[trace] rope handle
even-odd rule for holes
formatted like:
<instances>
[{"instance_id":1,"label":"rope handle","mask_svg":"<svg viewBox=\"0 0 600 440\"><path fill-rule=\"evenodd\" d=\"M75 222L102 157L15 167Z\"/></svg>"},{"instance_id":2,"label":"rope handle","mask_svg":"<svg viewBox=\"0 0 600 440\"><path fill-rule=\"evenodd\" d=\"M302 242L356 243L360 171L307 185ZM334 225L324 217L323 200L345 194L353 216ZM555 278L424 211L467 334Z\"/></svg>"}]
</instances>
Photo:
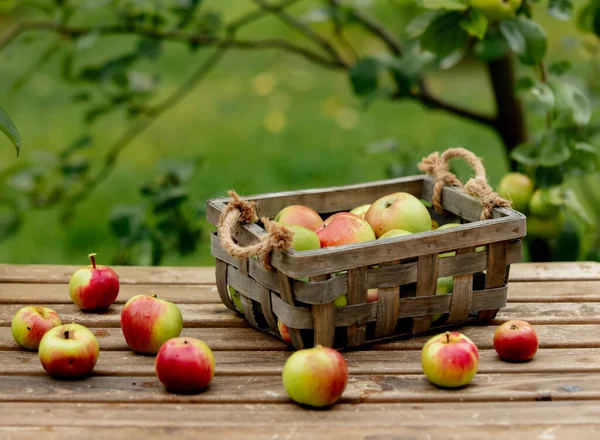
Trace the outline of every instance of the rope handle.
<instances>
[{"instance_id":1,"label":"rope handle","mask_svg":"<svg viewBox=\"0 0 600 440\"><path fill-rule=\"evenodd\" d=\"M233 231L238 223L246 224L256 222L258 218L255 208L256 202L242 200L234 190L227 191L231 198L219 219L218 227L218 233L220 240L222 246L229 255L238 258L246 258L258 256L260 260L267 269L272 269L270 262L270 255L271 251L276 249L283 250L290 248L293 240L293 232L287 228L265 217L261 218L267 233L261 237L257 243L247 246L241 246L237 244L233 238Z\"/></svg>"},{"instance_id":2,"label":"rope handle","mask_svg":"<svg viewBox=\"0 0 600 440\"><path fill-rule=\"evenodd\" d=\"M498 195L487 182L486 172L481 159L470 151L464 148L451 148L440 154L435 152L424 158L418 166L420 170L435 177L436 181L434 186L432 199L435 210L441 213L444 212L442 204L442 190L445 185L461 187L466 193L479 198L482 208L481 219L483 220L491 218L495 207L511 207L511 203ZM449 171L449 161L454 158L461 158L471 166L475 172L475 177L468 180L464 187L455 175Z\"/></svg>"}]
</instances>

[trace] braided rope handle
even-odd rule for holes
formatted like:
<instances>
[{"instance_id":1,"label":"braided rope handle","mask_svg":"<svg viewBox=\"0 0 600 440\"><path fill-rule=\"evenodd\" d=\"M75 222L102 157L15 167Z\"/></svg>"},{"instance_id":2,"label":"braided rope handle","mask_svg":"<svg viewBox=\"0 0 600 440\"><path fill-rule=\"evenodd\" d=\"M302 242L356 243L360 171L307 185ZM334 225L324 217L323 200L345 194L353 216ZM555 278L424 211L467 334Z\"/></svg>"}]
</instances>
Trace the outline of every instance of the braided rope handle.
<instances>
[{"instance_id":1,"label":"braided rope handle","mask_svg":"<svg viewBox=\"0 0 600 440\"><path fill-rule=\"evenodd\" d=\"M256 222L258 219L255 209L256 202L242 200L234 190L227 191L232 199L221 214L217 228L221 245L229 255L238 258L249 258L257 255L266 268L272 269L270 262L270 255L271 251L276 249L283 250L290 248L293 238L293 234L290 230L279 224L267 218L261 218L267 232L267 234L263 235L257 243L247 246L241 246L237 244L233 238L233 231L238 223L246 224Z\"/></svg>"},{"instance_id":2,"label":"braided rope handle","mask_svg":"<svg viewBox=\"0 0 600 440\"><path fill-rule=\"evenodd\" d=\"M470 151L463 148L452 148L445 151L441 154L435 152L424 158L418 166L420 170L436 178L436 182L434 186L432 199L435 210L441 213L444 212L442 204L442 192L445 185L461 187L467 193L479 198L482 208L481 219L483 220L491 218L495 207L511 207L511 203L498 195L487 182L486 172L481 159ZM455 175L449 171L449 161L454 158L461 158L471 166L475 172L475 177L468 180L464 187Z\"/></svg>"}]
</instances>

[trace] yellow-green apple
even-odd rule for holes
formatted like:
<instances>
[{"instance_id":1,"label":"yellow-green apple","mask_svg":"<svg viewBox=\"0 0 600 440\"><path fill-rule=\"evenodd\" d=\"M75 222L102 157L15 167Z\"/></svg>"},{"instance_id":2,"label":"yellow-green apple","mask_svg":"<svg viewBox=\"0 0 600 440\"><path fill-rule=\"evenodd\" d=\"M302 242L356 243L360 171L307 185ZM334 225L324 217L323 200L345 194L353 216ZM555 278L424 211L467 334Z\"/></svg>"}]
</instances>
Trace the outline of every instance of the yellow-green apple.
<instances>
[{"instance_id":1,"label":"yellow-green apple","mask_svg":"<svg viewBox=\"0 0 600 440\"><path fill-rule=\"evenodd\" d=\"M448 332L437 335L429 339L424 346L422 350L421 361L422 368L428 380L439 386L449 388L454 388L464 386L471 382L477 372L479 361L479 356L477 347L469 338L458 332Z\"/></svg>"},{"instance_id":2,"label":"yellow-green apple","mask_svg":"<svg viewBox=\"0 0 600 440\"><path fill-rule=\"evenodd\" d=\"M469 0L470 6L481 11L492 21L497 21L509 18L515 16L516 12L521 5L523 0Z\"/></svg>"},{"instance_id":3,"label":"yellow-green apple","mask_svg":"<svg viewBox=\"0 0 600 440\"><path fill-rule=\"evenodd\" d=\"M498 194L505 199L512 201L512 208L517 211L524 212L528 209L529 202L534 192L534 184L530 177L522 173L512 172L507 174L501 179L498 190ZM501 0L496 0L500 3L504 2ZM483 1L490 1L488 0L480 0ZM519 0L520 5L521 0Z\"/></svg>"},{"instance_id":4,"label":"yellow-green apple","mask_svg":"<svg viewBox=\"0 0 600 440\"><path fill-rule=\"evenodd\" d=\"M12 336L19 345L29 350L37 350L41 340L47 331L62 324L58 314L52 309L40 306L26 306L17 311L12 320L11 325Z\"/></svg>"},{"instance_id":5,"label":"yellow-green apple","mask_svg":"<svg viewBox=\"0 0 600 440\"><path fill-rule=\"evenodd\" d=\"M323 220L317 212L310 208L302 205L291 205L281 210L275 217L276 222L286 225L298 225L314 231L322 224Z\"/></svg>"},{"instance_id":6,"label":"yellow-green apple","mask_svg":"<svg viewBox=\"0 0 600 440\"><path fill-rule=\"evenodd\" d=\"M537 189L532 196L529 203L529 211L531 215L544 218L552 217L558 214L562 200L560 193L560 189L558 187L550 189Z\"/></svg>"},{"instance_id":7,"label":"yellow-green apple","mask_svg":"<svg viewBox=\"0 0 600 440\"><path fill-rule=\"evenodd\" d=\"M437 230L443 230L453 228L462 225L459 223L449 223L442 225L437 228Z\"/></svg>"},{"instance_id":8,"label":"yellow-green apple","mask_svg":"<svg viewBox=\"0 0 600 440\"><path fill-rule=\"evenodd\" d=\"M43 368L47 371L50 376L58 378L74 378L86 376L91 373L98 359L99 353L99 346L95 336L88 328L78 324L73 323L55 327L46 332L39 345L39 355Z\"/></svg>"},{"instance_id":9,"label":"yellow-green apple","mask_svg":"<svg viewBox=\"0 0 600 440\"><path fill-rule=\"evenodd\" d=\"M284 365L282 377L284 387L289 396L297 403L317 407L322 407L334 404L341 396L347 384L348 378L348 370L346 362L342 355L336 350L318 345L316 347L297 351L290 356Z\"/></svg>"},{"instance_id":10,"label":"yellow-green apple","mask_svg":"<svg viewBox=\"0 0 600 440\"><path fill-rule=\"evenodd\" d=\"M565 216L561 209L555 216L547 218L542 218L534 216L527 216L527 235L531 237L550 239L556 238L563 230L566 221Z\"/></svg>"},{"instance_id":11,"label":"yellow-green apple","mask_svg":"<svg viewBox=\"0 0 600 440\"><path fill-rule=\"evenodd\" d=\"M365 219L371 226L377 237L381 236L387 232L394 229L402 229L414 233L427 231L431 230L432 224L429 212L419 199L408 193L400 192L382 197L373 203L365 215Z\"/></svg>"},{"instance_id":12,"label":"yellow-green apple","mask_svg":"<svg viewBox=\"0 0 600 440\"><path fill-rule=\"evenodd\" d=\"M292 343L291 337L290 335L288 326L279 320L277 322L279 332L281 336L283 341L287 343Z\"/></svg>"},{"instance_id":13,"label":"yellow-green apple","mask_svg":"<svg viewBox=\"0 0 600 440\"><path fill-rule=\"evenodd\" d=\"M502 359L509 361L527 361L533 358L537 351L539 344L538 337L534 329L528 322L520 320L509 320L498 327L495 332L493 341L495 350Z\"/></svg>"},{"instance_id":14,"label":"yellow-green apple","mask_svg":"<svg viewBox=\"0 0 600 440\"><path fill-rule=\"evenodd\" d=\"M230 286L228 287L229 289L230 297L234 305L234 306L237 310L238 311L243 314L244 312L239 292L232 287Z\"/></svg>"},{"instance_id":15,"label":"yellow-green apple","mask_svg":"<svg viewBox=\"0 0 600 440\"><path fill-rule=\"evenodd\" d=\"M438 278L437 282L436 291L436 295L445 295L449 294L453 292L454 284L454 279L453 275L448 277L444 277ZM443 316L443 314L436 314L432 316L432 322L434 323L440 320Z\"/></svg>"},{"instance_id":16,"label":"yellow-green apple","mask_svg":"<svg viewBox=\"0 0 600 440\"><path fill-rule=\"evenodd\" d=\"M338 296L334 300L334 307L346 307L348 304L348 298L347 294L346 294Z\"/></svg>"},{"instance_id":17,"label":"yellow-green apple","mask_svg":"<svg viewBox=\"0 0 600 440\"><path fill-rule=\"evenodd\" d=\"M411 235L412 233L408 231L400 229L393 229L388 231L379 237L379 239L382 239L396 237L400 236Z\"/></svg>"},{"instance_id":18,"label":"yellow-green apple","mask_svg":"<svg viewBox=\"0 0 600 440\"><path fill-rule=\"evenodd\" d=\"M346 212L341 212L328 217L316 231L322 248L347 244L363 242L375 240L375 235L370 225L365 220L354 214Z\"/></svg>"},{"instance_id":19,"label":"yellow-green apple","mask_svg":"<svg viewBox=\"0 0 600 440\"><path fill-rule=\"evenodd\" d=\"M89 255L92 265L77 270L72 276L69 283L69 291L72 301L80 308L85 311L102 310L106 309L114 302L118 295L119 291L119 279L116 273L110 268L106 266L96 265L95 256L97 255L93 253Z\"/></svg>"},{"instance_id":20,"label":"yellow-green apple","mask_svg":"<svg viewBox=\"0 0 600 440\"><path fill-rule=\"evenodd\" d=\"M302 226L294 225L285 225L293 234L293 240L291 246L294 249L300 251L318 249L321 247L319 238L313 230L306 228Z\"/></svg>"},{"instance_id":21,"label":"yellow-green apple","mask_svg":"<svg viewBox=\"0 0 600 440\"><path fill-rule=\"evenodd\" d=\"M349 212L359 216L359 217L364 218L365 215L369 208L370 208L371 204L366 204L357 207L349 211Z\"/></svg>"},{"instance_id":22,"label":"yellow-green apple","mask_svg":"<svg viewBox=\"0 0 600 440\"><path fill-rule=\"evenodd\" d=\"M432 224L432 228L430 229L435 230L438 228L439 228L439 223L434 219L433 218L431 222Z\"/></svg>"},{"instance_id":23,"label":"yellow-green apple","mask_svg":"<svg viewBox=\"0 0 600 440\"><path fill-rule=\"evenodd\" d=\"M156 296L136 295L126 302L121 313L121 328L127 344L136 352L146 354L156 354L164 343L168 340L179 336L183 326L181 311L174 303L160 299Z\"/></svg>"},{"instance_id":24,"label":"yellow-green apple","mask_svg":"<svg viewBox=\"0 0 600 440\"><path fill-rule=\"evenodd\" d=\"M197 393L206 388L213 378L215 370L215 360L212 351L207 344L197 338L183 337L178 337L169 340L162 345L156 357L155 366L156 375L169 392L186 394Z\"/></svg>"}]
</instances>

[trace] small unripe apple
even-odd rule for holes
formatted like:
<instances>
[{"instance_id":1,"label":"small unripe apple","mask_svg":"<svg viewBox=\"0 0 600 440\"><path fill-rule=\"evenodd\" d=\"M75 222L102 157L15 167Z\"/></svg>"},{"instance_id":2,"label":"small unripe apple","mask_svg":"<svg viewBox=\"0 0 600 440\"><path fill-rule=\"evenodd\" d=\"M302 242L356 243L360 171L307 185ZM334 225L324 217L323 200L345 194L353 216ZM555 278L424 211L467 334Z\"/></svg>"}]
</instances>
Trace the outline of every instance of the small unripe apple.
<instances>
[{"instance_id":1,"label":"small unripe apple","mask_svg":"<svg viewBox=\"0 0 600 440\"><path fill-rule=\"evenodd\" d=\"M62 324L60 319L56 312L52 309L40 306L26 306L17 311L12 320L11 325L12 334L16 342L21 346L29 350L37 350L41 340L47 331Z\"/></svg>"},{"instance_id":2,"label":"small unripe apple","mask_svg":"<svg viewBox=\"0 0 600 440\"><path fill-rule=\"evenodd\" d=\"M121 328L127 344L136 352L146 354L156 354L164 343L168 340L179 336L183 327L183 322L181 312L175 304L158 298L156 296L136 295L127 301L122 310L121 317Z\"/></svg>"},{"instance_id":3,"label":"small unripe apple","mask_svg":"<svg viewBox=\"0 0 600 440\"><path fill-rule=\"evenodd\" d=\"M548 189L544 189L538 188L533 194L529 203L529 211L531 215L544 218L548 218L557 215L560 210L560 198L559 191Z\"/></svg>"},{"instance_id":4,"label":"small unripe apple","mask_svg":"<svg viewBox=\"0 0 600 440\"><path fill-rule=\"evenodd\" d=\"M364 218L365 215L369 208L370 208L371 204L366 204L357 207L349 211L351 213L357 215L362 218Z\"/></svg>"},{"instance_id":5,"label":"small unripe apple","mask_svg":"<svg viewBox=\"0 0 600 440\"><path fill-rule=\"evenodd\" d=\"M343 294L345 295L341 295L335 298L334 302L334 306L337 307L346 307L348 304L348 298L347 294Z\"/></svg>"},{"instance_id":6,"label":"small unripe apple","mask_svg":"<svg viewBox=\"0 0 600 440\"><path fill-rule=\"evenodd\" d=\"M240 293L232 287L228 285L230 296L230 297L237 311L243 314L244 312L241 300Z\"/></svg>"},{"instance_id":7,"label":"small unripe apple","mask_svg":"<svg viewBox=\"0 0 600 440\"><path fill-rule=\"evenodd\" d=\"M481 11L492 21L497 21L513 17L518 9L522 5L522 0L469 0L470 6Z\"/></svg>"},{"instance_id":8,"label":"small unripe apple","mask_svg":"<svg viewBox=\"0 0 600 440\"><path fill-rule=\"evenodd\" d=\"M454 283L454 279L453 275L448 277L444 277L438 278L437 282L436 291L436 295L445 295L453 293ZM432 322L434 323L440 320L445 314L436 314L432 316Z\"/></svg>"},{"instance_id":9,"label":"small unripe apple","mask_svg":"<svg viewBox=\"0 0 600 440\"><path fill-rule=\"evenodd\" d=\"M74 303L84 311L105 310L116 300L119 292L119 279L116 273L110 267L97 265L95 258L96 254L92 253L89 257L91 261L92 265L77 270L72 276L69 283L69 290L70 296Z\"/></svg>"},{"instance_id":10,"label":"small unripe apple","mask_svg":"<svg viewBox=\"0 0 600 440\"><path fill-rule=\"evenodd\" d=\"M39 345L39 355L43 368L47 371L50 376L58 378L74 378L86 376L91 373L98 359L99 353L99 345L93 333L86 327L73 323L55 327L46 332Z\"/></svg>"},{"instance_id":11,"label":"small unripe apple","mask_svg":"<svg viewBox=\"0 0 600 440\"><path fill-rule=\"evenodd\" d=\"M275 221L284 225L298 225L314 231L321 225L323 221L319 214L311 208L301 205L291 205L281 210L275 217Z\"/></svg>"},{"instance_id":12,"label":"small unripe apple","mask_svg":"<svg viewBox=\"0 0 600 440\"><path fill-rule=\"evenodd\" d=\"M423 205L419 199L409 193L399 192L382 197L373 203L365 215L365 219L371 226L377 237L380 237L387 232L394 229L399 229L408 231L414 233L422 232L431 230L432 224L431 217L427 208Z\"/></svg>"},{"instance_id":13,"label":"small unripe apple","mask_svg":"<svg viewBox=\"0 0 600 440\"><path fill-rule=\"evenodd\" d=\"M382 239L395 237L409 235L413 234L411 232L400 229L393 229L389 231L388 231L379 237L379 239Z\"/></svg>"},{"instance_id":14,"label":"small unripe apple","mask_svg":"<svg viewBox=\"0 0 600 440\"><path fill-rule=\"evenodd\" d=\"M512 172L507 174L501 179L498 190L498 194L502 197L512 202L512 208L517 211L525 213L528 208L529 203L534 191L534 183L529 176L522 173ZM503 0L497 0L501 2Z\"/></svg>"},{"instance_id":15,"label":"small unripe apple","mask_svg":"<svg viewBox=\"0 0 600 440\"><path fill-rule=\"evenodd\" d=\"M503 360L512 361L527 361L533 358L538 349L539 343L538 337L534 329L528 322L520 320L511 320L504 323L497 328L495 332L493 341L495 350Z\"/></svg>"},{"instance_id":16,"label":"small unripe apple","mask_svg":"<svg viewBox=\"0 0 600 440\"><path fill-rule=\"evenodd\" d=\"M346 212L341 212L331 216L325 220L322 224L316 231L320 241L322 248L347 244L363 242L375 240L375 235L370 225L365 220L354 214Z\"/></svg>"},{"instance_id":17,"label":"small unripe apple","mask_svg":"<svg viewBox=\"0 0 600 440\"><path fill-rule=\"evenodd\" d=\"M479 356L477 347L469 338L458 332L446 332L437 335L429 339L424 346L422 350L421 361L422 368L428 380L441 387L452 388L460 387L469 384L476 374L479 362Z\"/></svg>"},{"instance_id":18,"label":"small unripe apple","mask_svg":"<svg viewBox=\"0 0 600 440\"><path fill-rule=\"evenodd\" d=\"M318 235L314 231L304 227L296 225L285 225L293 234L293 240L291 246L294 249L300 251L318 249L321 247L320 241Z\"/></svg>"},{"instance_id":19,"label":"small unripe apple","mask_svg":"<svg viewBox=\"0 0 600 440\"><path fill-rule=\"evenodd\" d=\"M169 340L163 344L158 352L155 363L155 370L158 378L165 386L169 392L178 393L198 393L207 387L213 378L215 370L215 360L211 349L202 340L186 337L177 337Z\"/></svg>"},{"instance_id":20,"label":"small unripe apple","mask_svg":"<svg viewBox=\"0 0 600 440\"><path fill-rule=\"evenodd\" d=\"M319 346L297 351L290 356L284 365L282 377L284 387L289 396L298 403L315 407L322 407L334 404L341 396L347 384L348 378L348 368L345 360L339 352L331 348Z\"/></svg>"}]
</instances>

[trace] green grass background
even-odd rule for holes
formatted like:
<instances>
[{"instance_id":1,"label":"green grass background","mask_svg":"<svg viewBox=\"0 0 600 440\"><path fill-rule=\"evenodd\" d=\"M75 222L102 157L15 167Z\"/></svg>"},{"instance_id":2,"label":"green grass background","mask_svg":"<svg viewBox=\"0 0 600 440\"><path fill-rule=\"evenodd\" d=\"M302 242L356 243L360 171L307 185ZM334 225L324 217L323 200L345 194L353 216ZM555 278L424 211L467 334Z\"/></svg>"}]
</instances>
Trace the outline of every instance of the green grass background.
<instances>
[{"instance_id":1,"label":"green grass background","mask_svg":"<svg viewBox=\"0 0 600 440\"><path fill-rule=\"evenodd\" d=\"M462 145L484 158L491 182L495 185L507 168L500 141L492 131L440 111L431 111L414 102L376 102L366 111L362 110L343 73L326 70L291 55L279 52L250 52L234 51L216 69L178 105L159 119L124 151L113 174L81 204L69 225L59 223L57 210L39 210L28 212L24 226L18 235L0 243L0 263L84 264L88 252L98 252L100 261L109 259L115 254L118 243L107 228L110 211L114 205L140 202L138 187L155 175L157 163L163 159L202 158L202 164L190 185L191 197L200 200L223 195L230 188L248 194L356 183L386 178L386 168L396 160L394 153L370 155L365 152L365 145L388 138L397 138L403 149L413 154L416 160L431 151ZM14 45L0 54L0 104L12 117L23 136L23 159L42 152L59 150L84 132L81 117L82 107L69 102L74 90L59 79L60 64L58 58L38 71L24 88L15 93L10 87L30 66L45 41L22 45ZM472 61L430 77L431 88L436 95L471 108L491 112L494 108L484 65ZM175 89L208 53L205 49L193 54L178 44L166 44L158 65L146 66L161 75L163 95ZM547 16L545 9L538 7L535 14L549 33L550 60L571 59L580 73L589 74L589 63L581 50L571 47L577 33L572 23L559 22ZM94 125L95 147L91 153L98 161L110 144L127 126L122 114L105 118ZM240 35L248 38L278 34L305 43L275 19L264 19ZM85 60L103 60L118 49L135 43L133 38L108 37L83 56ZM171 256L164 262L169 265L207 265L213 263L208 247L208 235L212 229L205 224L203 244L195 254L184 258ZM207 1L205 7L225 11L226 18L237 16L250 8L249 0ZM394 29L402 29L404 18L391 16L389 3L380 1L374 11ZM265 128L265 117L274 110L285 116L285 128L274 134ZM17 160L8 141L0 137L0 169L13 165ZM276 79L273 91L265 96L258 95L254 83L260 74ZM369 53L376 43L352 32L350 37L362 53ZM0 31L5 30L14 20L6 17L0 21ZM540 117L529 120L534 127L540 123ZM308 10L312 2L294 11Z\"/></svg>"}]
</instances>

